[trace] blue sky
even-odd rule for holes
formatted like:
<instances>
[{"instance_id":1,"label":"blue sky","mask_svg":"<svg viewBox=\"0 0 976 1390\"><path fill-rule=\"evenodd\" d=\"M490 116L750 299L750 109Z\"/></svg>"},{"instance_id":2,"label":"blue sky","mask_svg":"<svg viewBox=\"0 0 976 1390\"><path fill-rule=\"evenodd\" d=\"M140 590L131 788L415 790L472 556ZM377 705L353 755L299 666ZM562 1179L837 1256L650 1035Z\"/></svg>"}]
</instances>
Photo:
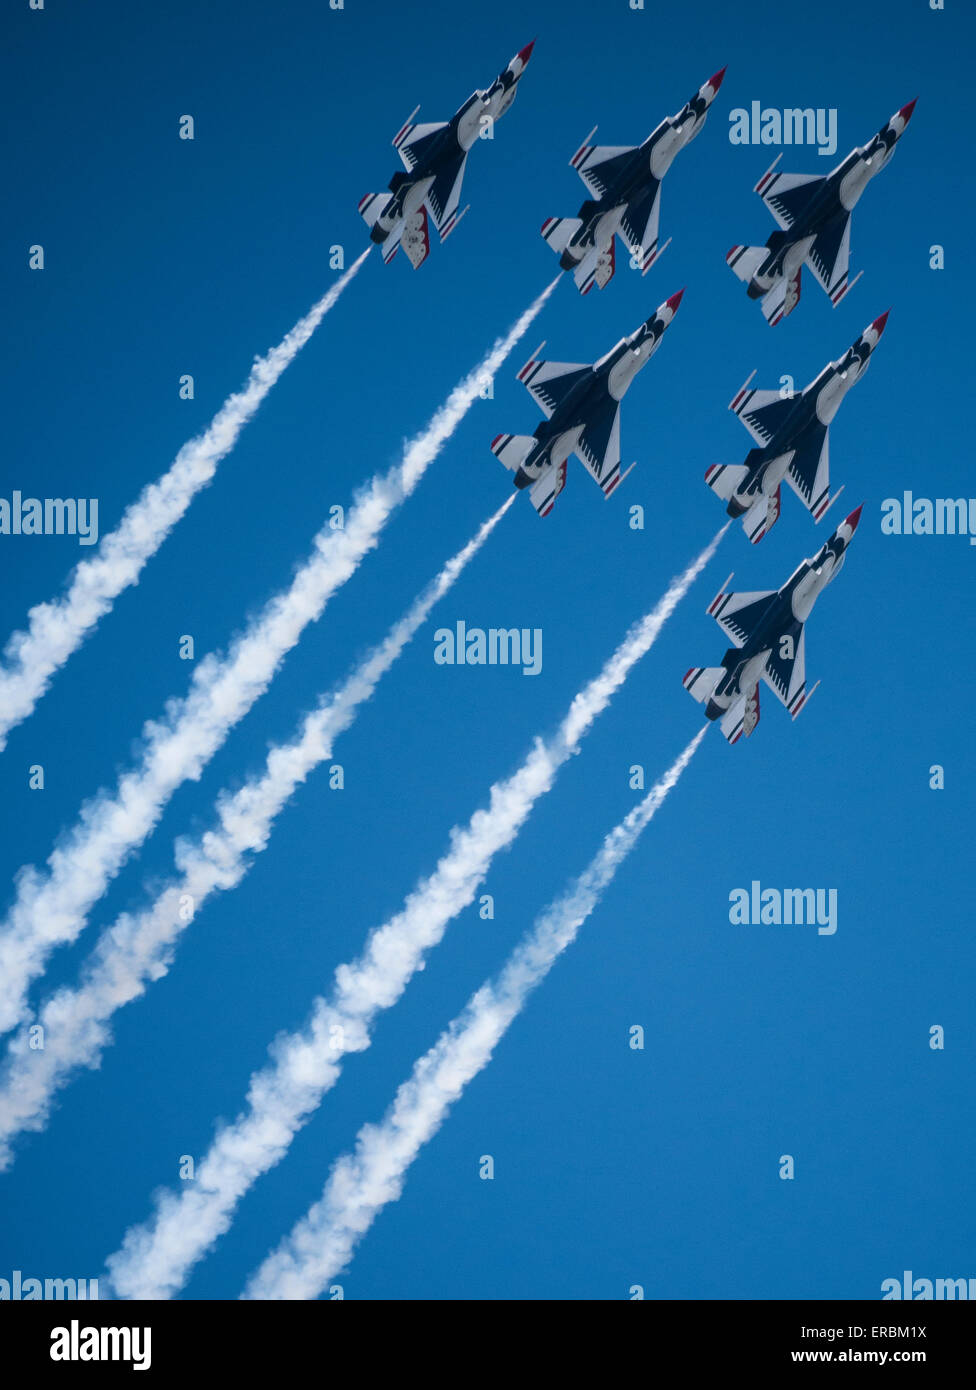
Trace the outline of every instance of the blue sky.
<instances>
[{"instance_id":1,"label":"blue sky","mask_svg":"<svg viewBox=\"0 0 976 1390\"><path fill-rule=\"evenodd\" d=\"M558 264L537 233L545 216L574 214L584 194L567 160L596 122L601 143L637 143L725 63L728 74L700 137L678 157L662 189L661 234L674 242L645 279L622 267L610 287L581 301L568 279L408 504L202 776L175 795L157 832L114 883L78 944L57 954L35 999L74 977L99 930L171 871L173 837L206 828L217 791L239 782L506 496L511 481L487 447L497 432L530 433L541 416L514 375L542 337L552 358L591 362L683 285L680 314L623 405L623 457L639 466L607 503L578 465L546 522L521 498L336 749L347 786L334 793L320 773L295 798L242 886L199 914L168 977L116 1018L116 1046L68 1088L47 1131L25 1139L1 1192L0 1270L93 1277L184 1155L204 1152L217 1116L233 1117L274 1033L300 1024L312 996L444 851L449 831L561 716L576 691L722 523L723 509L701 480L709 463L742 461L750 440L725 406L754 367L758 386L808 380L890 306L884 341L832 427L832 477L865 512L843 574L818 605L807 638L807 676L824 682L796 725L771 697L749 742L710 736L592 919L411 1171L402 1199L381 1215L342 1282L352 1298L625 1298L636 1283L652 1298L873 1297L906 1267L929 1277L976 1275L966 1156L973 1143L972 951L967 884L975 769L970 732L972 551L964 538L882 536L880 502L887 496L965 497L974 492L967 439L970 317L969 65L975 22L960 4L932 13L923 0L829 4L810 14L761 0L744 13L724 5L492 4L445 23L443 9L351 0L340 13L308 0L144 7L98 1L81 13L50 3L8 15L4 81L10 118L2 241L6 450L1 495L98 496L102 533L330 283L329 247L355 258L367 239L355 205L398 167L390 139L419 100L421 120L445 119L533 36L538 42L514 106L468 163L465 222L419 271L371 258L171 538L60 676L1 757L4 876L44 859L83 801L127 765L142 724L188 684L178 638L218 651L302 560L329 507L397 457L459 379L552 277ZM255 1265L304 1211L364 1120L378 1120L412 1063L635 801L627 771L640 762L651 784L698 728L701 712L680 688L685 669L718 662L726 642L703 610L731 568L736 589L775 588L825 537L789 494L779 526L756 548L736 529L487 882L497 916L463 915L278 1167L258 1184L185 1296L234 1298ZM774 224L751 188L778 150L729 144L729 110L751 104L837 108L838 154L784 150L784 169L824 173L915 95L919 106L890 166L867 191L853 219L853 268L865 275L836 311L808 275L798 311L772 331L723 262L732 242L763 242ZM58 589L84 551L71 538L3 536L2 634ZM433 630L462 618L471 625L542 628L544 671L434 665ZM729 892L751 883L838 889L839 931L730 925ZM45 765L45 790L28 790L27 766ZM32 243L45 245L44 272L25 266ZM628 528L629 504L645 506L645 530ZM795 1156L796 1180L777 1177L781 1154ZM193 143L176 138L183 113L195 119ZM495 1180L478 1180L483 1153L495 1156ZM195 375L196 399L177 396L184 372ZM631 1024L645 1028L643 1052L627 1047ZM945 1027L945 1051L927 1046L933 1024ZM934 243L945 246L945 270L928 268ZM945 766L945 790L928 788L934 763Z\"/></svg>"}]
</instances>

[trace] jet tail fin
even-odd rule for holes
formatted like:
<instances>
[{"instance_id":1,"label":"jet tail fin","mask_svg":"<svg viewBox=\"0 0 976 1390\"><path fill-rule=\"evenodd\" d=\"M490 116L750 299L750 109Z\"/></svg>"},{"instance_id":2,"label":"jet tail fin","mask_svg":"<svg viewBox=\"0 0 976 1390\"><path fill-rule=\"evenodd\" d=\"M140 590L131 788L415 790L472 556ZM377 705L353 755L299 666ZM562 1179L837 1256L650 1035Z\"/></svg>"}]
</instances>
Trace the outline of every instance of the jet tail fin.
<instances>
[{"instance_id":1,"label":"jet tail fin","mask_svg":"<svg viewBox=\"0 0 976 1390\"><path fill-rule=\"evenodd\" d=\"M725 465L717 464L711 466L705 473L705 481L719 497L728 502L744 481L749 471L745 465Z\"/></svg>"},{"instance_id":2,"label":"jet tail fin","mask_svg":"<svg viewBox=\"0 0 976 1390\"><path fill-rule=\"evenodd\" d=\"M492 451L508 469L514 472L518 470L536 442L534 437L505 434L499 434L493 441L491 447Z\"/></svg>"},{"instance_id":3,"label":"jet tail fin","mask_svg":"<svg viewBox=\"0 0 976 1390\"><path fill-rule=\"evenodd\" d=\"M578 218L554 218L549 218L542 224L541 233L543 237L554 251L561 255L572 238L582 226L582 220Z\"/></svg>"},{"instance_id":4,"label":"jet tail fin","mask_svg":"<svg viewBox=\"0 0 976 1390\"><path fill-rule=\"evenodd\" d=\"M684 687L696 702L703 703L710 696L716 685L724 673L724 667L716 668L691 668L685 675L683 679Z\"/></svg>"}]
</instances>

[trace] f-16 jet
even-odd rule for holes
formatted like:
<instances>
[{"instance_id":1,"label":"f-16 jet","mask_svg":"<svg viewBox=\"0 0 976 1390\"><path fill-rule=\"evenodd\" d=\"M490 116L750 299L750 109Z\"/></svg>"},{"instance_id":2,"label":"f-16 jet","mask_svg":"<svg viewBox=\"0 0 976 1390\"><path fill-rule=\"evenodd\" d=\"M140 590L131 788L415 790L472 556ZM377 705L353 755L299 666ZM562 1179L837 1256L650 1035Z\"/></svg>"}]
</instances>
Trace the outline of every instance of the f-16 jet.
<instances>
[{"instance_id":1,"label":"f-16 jet","mask_svg":"<svg viewBox=\"0 0 976 1390\"><path fill-rule=\"evenodd\" d=\"M836 307L864 272L849 280L851 214L869 181L887 165L916 105L915 99L900 109L867 145L856 148L827 176L775 173L779 155L755 187L780 227L770 235L765 247L733 246L726 258L737 277L747 283L749 298L762 300L762 311L772 327L792 312L800 298L802 267L807 264Z\"/></svg>"},{"instance_id":2,"label":"f-16 jet","mask_svg":"<svg viewBox=\"0 0 976 1390\"><path fill-rule=\"evenodd\" d=\"M807 690L805 668L805 624L820 592L839 574L862 511L860 506L845 519L812 559L803 561L779 591L719 592L707 610L734 642L717 668L691 668L682 682L694 699L706 703L705 715L710 720L721 719L722 732L732 745L743 735L750 736L759 721L759 682L763 679L795 719L816 688Z\"/></svg>"},{"instance_id":3,"label":"f-16 jet","mask_svg":"<svg viewBox=\"0 0 976 1390\"><path fill-rule=\"evenodd\" d=\"M840 360L829 363L801 393L785 397L778 391L750 391L751 375L729 405L757 442L742 465L714 465L705 472L705 481L727 504L728 515L741 519L750 542L759 543L779 517L781 484L785 479L818 523L843 490L843 486L830 496L829 459L829 427L846 393L864 374L889 318L887 312L872 322Z\"/></svg>"},{"instance_id":4,"label":"f-16 jet","mask_svg":"<svg viewBox=\"0 0 976 1390\"><path fill-rule=\"evenodd\" d=\"M615 235L620 237L645 275L670 242L658 247L660 185L675 156L699 133L725 73L724 67L706 82L675 117L666 117L639 147L590 145L596 126L570 161L593 196L583 203L576 218L549 218L542 226L542 236L559 255L562 269L573 271L578 290L585 295L596 285L602 289L613 276L615 268Z\"/></svg>"},{"instance_id":5,"label":"f-16 jet","mask_svg":"<svg viewBox=\"0 0 976 1390\"><path fill-rule=\"evenodd\" d=\"M418 106L392 140L407 171L394 173L386 193L368 194L359 202L359 211L369 227L371 240L381 246L384 262L390 263L401 244L415 269L427 258L430 248L430 218L434 222L442 241L454 230L467 208L458 213L462 183L468 152L489 122L497 121L510 107L534 46L534 40L517 54L486 91L476 90L447 123L412 124Z\"/></svg>"},{"instance_id":6,"label":"f-16 jet","mask_svg":"<svg viewBox=\"0 0 976 1390\"><path fill-rule=\"evenodd\" d=\"M547 417L530 436L499 434L490 447L506 467L515 472L514 484L518 489L529 487L531 500L541 517L548 515L565 484L568 458L574 452L608 497L632 469L620 472L620 403L634 378L656 351L681 302L683 289L661 304L651 317L592 365L547 361L538 358L542 343L518 375Z\"/></svg>"}]
</instances>

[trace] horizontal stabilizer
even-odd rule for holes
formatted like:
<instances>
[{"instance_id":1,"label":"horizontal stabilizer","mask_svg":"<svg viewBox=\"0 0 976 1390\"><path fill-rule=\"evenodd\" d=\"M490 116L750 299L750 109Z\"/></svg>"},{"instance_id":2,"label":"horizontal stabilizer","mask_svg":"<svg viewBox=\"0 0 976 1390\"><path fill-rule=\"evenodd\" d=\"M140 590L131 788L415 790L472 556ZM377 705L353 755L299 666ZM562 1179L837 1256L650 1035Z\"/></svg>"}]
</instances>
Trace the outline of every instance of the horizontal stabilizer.
<instances>
[{"instance_id":1,"label":"horizontal stabilizer","mask_svg":"<svg viewBox=\"0 0 976 1390\"><path fill-rule=\"evenodd\" d=\"M730 744L735 744L743 734L747 737L751 735L758 723L760 717L758 684L735 700L724 715L721 721L722 732Z\"/></svg>"},{"instance_id":2,"label":"horizontal stabilizer","mask_svg":"<svg viewBox=\"0 0 976 1390\"><path fill-rule=\"evenodd\" d=\"M404 227L403 220L399 219L394 225L387 238L380 244L381 255L385 264L389 264L396 255L400 247L401 235Z\"/></svg>"},{"instance_id":3,"label":"horizontal stabilizer","mask_svg":"<svg viewBox=\"0 0 976 1390\"><path fill-rule=\"evenodd\" d=\"M744 465L723 465L717 464L711 466L705 473L705 480L712 490L725 501L729 501L744 481L750 470Z\"/></svg>"},{"instance_id":4,"label":"horizontal stabilizer","mask_svg":"<svg viewBox=\"0 0 976 1390\"><path fill-rule=\"evenodd\" d=\"M691 668L685 675L683 682L684 687L698 703L704 703L709 697L724 673L724 667L716 668Z\"/></svg>"},{"instance_id":5,"label":"horizontal stabilizer","mask_svg":"<svg viewBox=\"0 0 976 1390\"><path fill-rule=\"evenodd\" d=\"M517 471L528 455L536 441L532 436L525 436L505 434L500 434L492 441L491 450L510 471Z\"/></svg>"},{"instance_id":6,"label":"horizontal stabilizer","mask_svg":"<svg viewBox=\"0 0 976 1390\"><path fill-rule=\"evenodd\" d=\"M781 276L763 298L761 302L764 315L771 326L777 326L783 319L791 314L801 297L801 282L802 266L799 266L792 277Z\"/></svg>"},{"instance_id":7,"label":"horizontal stabilizer","mask_svg":"<svg viewBox=\"0 0 976 1390\"><path fill-rule=\"evenodd\" d=\"M368 227L372 228L381 215L383 210L389 199L389 193L382 193L378 194L367 194L359 202L358 209Z\"/></svg>"},{"instance_id":8,"label":"horizontal stabilizer","mask_svg":"<svg viewBox=\"0 0 976 1390\"><path fill-rule=\"evenodd\" d=\"M751 281L768 254L766 248L741 245L736 245L731 248L726 257L727 263L739 279L747 283Z\"/></svg>"},{"instance_id":9,"label":"horizontal stabilizer","mask_svg":"<svg viewBox=\"0 0 976 1390\"><path fill-rule=\"evenodd\" d=\"M426 206L422 206L418 211L404 220L401 235L401 245L415 270L426 260L430 250L430 240L428 218Z\"/></svg>"},{"instance_id":10,"label":"horizontal stabilizer","mask_svg":"<svg viewBox=\"0 0 976 1390\"><path fill-rule=\"evenodd\" d=\"M574 279L581 295L587 295L594 286L600 289L604 288L611 280L615 272L615 239L611 238L607 246L601 250L593 248L574 271Z\"/></svg>"},{"instance_id":11,"label":"horizontal stabilizer","mask_svg":"<svg viewBox=\"0 0 976 1390\"><path fill-rule=\"evenodd\" d=\"M556 498L565 486L567 467L567 459L558 465L551 465L530 488L530 498L539 515L543 517L547 516L552 509Z\"/></svg>"},{"instance_id":12,"label":"horizontal stabilizer","mask_svg":"<svg viewBox=\"0 0 976 1390\"><path fill-rule=\"evenodd\" d=\"M753 505L742 517L742 523L746 534L752 544L758 543L775 523L780 514L780 486L770 495L761 494Z\"/></svg>"},{"instance_id":13,"label":"horizontal stabilizer","mask_svg":"<svg viewBox=\"0 0 976 1390\"><path fill-rule=\"evenodd\" d=\"M575 218L559 218L553 217L547 219L542 225L541 232L542 236L556 253L561 255L571 240L583 225L581 219Z\"/></svg>"}]
</instances>

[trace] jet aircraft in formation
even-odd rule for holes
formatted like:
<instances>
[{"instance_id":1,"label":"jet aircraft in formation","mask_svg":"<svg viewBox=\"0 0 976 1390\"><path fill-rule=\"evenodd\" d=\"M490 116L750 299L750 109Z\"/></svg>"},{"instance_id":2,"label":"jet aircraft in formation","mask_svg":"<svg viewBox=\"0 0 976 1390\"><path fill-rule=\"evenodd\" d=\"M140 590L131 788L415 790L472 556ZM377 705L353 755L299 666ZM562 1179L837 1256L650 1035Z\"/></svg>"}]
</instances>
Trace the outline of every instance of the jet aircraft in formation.
<instances>
[{"instance_id":1,"label":"jet aircraft in formation","mask_svg":"<svg viewBox=\"0 0 976 1390\"><path fill-rule=\"evenodd\" d=\"M401 245L415 269L427 258L430 248L430 219L434 222L442 241L452 232L467 209L459 213L460 194L468 153L489 122L496 122L510 107L532 51L534 41L518 52L486 91L476 90L447 123L412 124L418 106L397 133L392 141L407 171L394 173L387 193L368 194L359 202L359 211L369 227L371 240L381 246L384 262L390 263Z\"/></svg>"},{"instance_id":2,"label":"jet aircraft in formation","mask_svg":"<svg viewBox=\"0 0 976 1390\"><path fill-rule=\"evenodd\" d=\"M724 67L707 81L675 117L666 117L638 147L590 145L596 126L570 160L592 196L584 201L576 218L548 218L542 227L542 236L560 256L561 269L572 271L580 294L587 294L595 285L602 289L615 274L615 236L619 236L644 275L671 242L659 247L658 234L661 183L676 155L699 134L725 73Z\"/></svg>"},{"instance_id":3,"label":"jet aircraft in formation","mask_svg":"<svg viewBox=\"0 0 976 1390\"><path fill-rule=\"evenodd\" d=\"M827 176L775 173L779 155L755 187L780 227L770 235L765 247L733 246L725 258L737 277L747 283L749 298L761 300L763 313L773 327L792 312L801 297L801 270L806 263L836 307L861 275L849 279L851 214L869 181L886 166L906 128L916 104L914 100L901 108L866 146L856 148Z\"/></svg>"},{"instance_id":4,"label":"jet aircraft in formation","mask_svg":"<svg viewBox=\"0 0 976 1390\"><path fill-rule=\"evenodd\" d=\"M518 374L546 416L531 436L499 434L490 447L544 517L565 485L568 459L574 452L608 497L626 475L620 468L620 403L635 376L655 352L681 301L683 290L663 302L649 319L592 365L544 361L535 353ZM750 390L751 376L729 405L756 441L743 464L710 466L704 477L754 544L763 538L781 515L781 484L786 481L818 522L843 490L830 494L828 430L844 396L865 373L887 323L887 312L872 322L841 359L828 364L800 393ZM851 214L869 181L887 165L914 112L914 99L898 111L868 144L856 148L827 176L777 173L778 158L755 187L778 224L764 247L734 246L725 259L773 326L791 313L800 299L802 267L807 264L836 307L860 277L849 278ZM734 642L718 667L690 669L683 684L732 743L752 733L759 720L759 683L765 681L795 719L809 698L805 669L805 625L817 597L839 572L860 517L860 506L841 523L823 546L776 591L720 592L707 609ZM646 274L670 242L659 243L660 186L675 157L700 131L723 80L725 67L706 82L676 116L665 118L638 147L595 146L592 131L570 161L590 193L575 218L547 218L541 232L583 295L614 277L616 236L626 245L634 266ZM416 109L392 140L407 170L392 176L387 193L366 195L358 207L387 263L402 245L415 269L429 256L431 220L443 241L457 225L467 154L480 134L510 107L534 46L531 42L517 54L487 90L475 92L447 123L413 124Z\"/></svg>"},{"instance_id":5,"label":"jet aircraft in formation","mask_svg":"<svg viewBox=\"0 0 976 1390\"><path fill-rule=\"evenodd\" d=\"M492 451L515 475L515 487L529 487L532 503L541 516L548 515L565 484L568 458L574 452L608 497L631 469L620 472L620 402L637 374L656 351L679 306L684 291L679 291L659 306L651 317L591 365L540 360L538 349L517 375L547 416L531 436L499 434L491 444Z\"/></svg>"},{"instance_id":6,"label":"jet aircraft in formation","mask_svg":"<svg viewBox=\"0 0 976 1390\"><path fill-rule=\"evenodd\" d=\"M696 701L706 704L705 715L710 720L720 719L723 733L732 745L744 734L749 737L759 722L759 681L764 681L795 719L816 688L807 689L805 666L805 624L820 593L838 575L860 518L860 506L842 522L813 558L803 561L778 591L726 592L720 590L707 609L734 643L716 668L691 668L684 677L683 684Z\"/></svg>"},{"instance_id":7,"label":"jet aircraft in formation","mask_svg":"<svg viewBox=\"0 0 976 1390\"><path fill-rule=\"evenodd\" d=\"M844 489L840 487L831 498L828 455L829 427L848 390L865 374L889 317L887 312L871 323L841 359L829 363L801 393L784 396L780 390L750 391L751 375L729 405L757 442L742 465L714 465L705 472L706 483L728 503L727 512L734 518L741 517L746 534L754 544L761 540L779 517L781 483L785 480L818 522Z\"/></svg>"}]
</instances>

